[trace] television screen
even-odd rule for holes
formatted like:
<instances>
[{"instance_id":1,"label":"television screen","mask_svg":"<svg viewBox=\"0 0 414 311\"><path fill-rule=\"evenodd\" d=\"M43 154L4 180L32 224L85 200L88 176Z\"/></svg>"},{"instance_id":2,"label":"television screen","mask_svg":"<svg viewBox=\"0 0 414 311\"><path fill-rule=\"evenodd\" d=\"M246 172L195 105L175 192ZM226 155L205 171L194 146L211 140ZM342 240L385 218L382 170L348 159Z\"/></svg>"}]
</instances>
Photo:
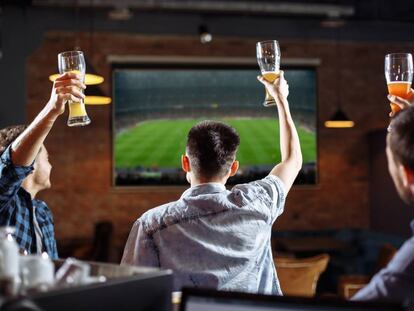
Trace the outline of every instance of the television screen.
<instances>
[{"instance_id":1,"label":"television screen","mask_svg":"<svg viewBox=\"0 0 414 311\"><path fill-rule=\"evenodd\" d=\"M265 94L264 86L256 80L259 71L255 68L221 68L213 69L204 67L196 68L157 68L114 68L113 73L114 112L113 117L114 182L116 186L155 185L186 185L185 173L181 169L181 155L185 153L187 133L192 126L202 120L218 120L233 126L240 135L241 142L237 155L240 165L238 173L227 181L230 185L246 182L265 177L276 163L280 161L278 116L276 107L266 107L262 105ZM295 183L300 184L316 184L317 143L316 120L316 76L315 67L309 68L285 68L285 76L289 84L290 93L288 97L293 117L299 133L304 161L303 167Z\"/></svg>"}]
</instances>

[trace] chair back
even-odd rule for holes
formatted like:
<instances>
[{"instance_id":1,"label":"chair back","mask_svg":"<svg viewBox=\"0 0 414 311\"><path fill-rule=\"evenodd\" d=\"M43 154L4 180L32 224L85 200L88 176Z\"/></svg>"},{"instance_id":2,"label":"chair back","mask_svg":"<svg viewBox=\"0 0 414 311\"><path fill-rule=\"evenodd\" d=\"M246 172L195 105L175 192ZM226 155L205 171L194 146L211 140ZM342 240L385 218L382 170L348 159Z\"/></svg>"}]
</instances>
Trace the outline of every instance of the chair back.
<instances>
[{"instance_id":1,"label":"chair back","mask_svg":"<svg viewBox=\"0 0 414 311\"><path fill-rule=\"evenodd\" d=\"M281 286L283 294L287 296L298 296L311 297L315 295L318 280L321 274L326 268L330 258L328 254L321 254L316 256L307 258L299 258L277 257L275 259L276 270Z\"/></svg>"},{"instance_id":2,"label":"chair back","mask_svg":"<svg viewBox=\"0 0 414 311\"><path fill-rule=\"evenodd\" d=\"M109 256L113 231L113 226L112 222L108 221L103 221L95 224L95 230L94 235L91 252L91 260L101 262L106 262L109 260Z\"/></svg>"},{"instance_id":3,"label":"chair back","mask_svg":"<svg viewBox=\"0 0 414 311\"><path fill-rule=\"evenodd\" d=\"M353 297L357 292L368 284L371 278L370 276L366 275L343 275L339 277L338 284L338 293L342 298L349 299ZM392 245L386 242L380 249L378 255L375 265L375 273L379 272L381 269L385 268L388 264L393 258L397 252L397 249Z\"/></svg>"},{"instance_id":4,"label":"chair back","mask_svg":"<svg viewBox=\"0 0 414 311\"><path fill-rule=\"evenodd\" d=\"M379 251L378 257L376 262L375 265L375 269L374 273L376 273L387 266L390 261L391 261L397 252L397 248L396 248L392 245L388 243L384 243L386 244L383 244Z\"/></svg>"},{"instance_id":5,"label":"chair back","mask_svg":"<svg viewBox=\"0 0 414 311\"><path fill-rule=\"evenodd\" d=\"M366 275L343 275L339 277L338 282L338 292L339 296L345 299L349 299L357 293L357 292L368 284L370 280L370 277Z\"/></svg>"}]
</instances>

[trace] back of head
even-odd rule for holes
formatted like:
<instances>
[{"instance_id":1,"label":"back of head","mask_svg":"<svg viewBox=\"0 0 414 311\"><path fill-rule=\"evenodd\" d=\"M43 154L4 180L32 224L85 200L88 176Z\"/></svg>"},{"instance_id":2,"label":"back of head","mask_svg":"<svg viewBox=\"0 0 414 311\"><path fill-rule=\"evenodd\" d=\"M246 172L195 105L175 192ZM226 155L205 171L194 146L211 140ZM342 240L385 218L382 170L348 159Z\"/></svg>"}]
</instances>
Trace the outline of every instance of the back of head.
<instances>
[{"instance_id":1,"label":"back of head","mask_svg":"<svg viewBox=\"0 0 414 311\"><path fill-rule=\"evenodd\" d=\"M26 129L26 125L13 125L15 126L10 126L0 130L0 154L2 154L7 147Z\"/></svg>"},{"instance_id":2,"label":"back of head","mask_svg":"<svg viewBox=\"0 0 414 311\"><path fill-rule=\"evenodd\" d=\"M222 177L227 174L235 158L238 147L240 143L240 139L235 129L223 123L214 121L204 121L197 124L190 129L187 140L187 154L190 160L191 169L196 177L209 179L215 177Z\"/></svg>"},{"instance_id":3,"label":"back of head","mask_svg":"<svg viewBox=\"0 0 414 311\"><path fill-rule=\"evenodd\" d=\"M395 159L400 163L414 171L414 151L413 153L414 145L414 105L399 112L396 117L392 120L391 125L391 130L389 134L389 147Z\"/></svg>"}]
</instances>

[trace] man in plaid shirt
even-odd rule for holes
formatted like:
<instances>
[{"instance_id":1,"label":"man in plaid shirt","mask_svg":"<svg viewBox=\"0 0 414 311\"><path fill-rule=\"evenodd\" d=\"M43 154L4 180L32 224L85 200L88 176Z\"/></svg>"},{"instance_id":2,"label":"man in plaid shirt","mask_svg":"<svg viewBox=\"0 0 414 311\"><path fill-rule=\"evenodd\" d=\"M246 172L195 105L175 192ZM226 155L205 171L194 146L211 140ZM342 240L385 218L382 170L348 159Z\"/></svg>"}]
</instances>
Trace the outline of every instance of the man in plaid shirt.
<instances>
[{"instance_id":1,"label":"man in plaid shirt","mask_svg":"<svg viewBox=\"0 0 414 311\"><path fill-rule=\"evenodd\" d=\"M37 192L51 187L50 179L51 165L48 159L48 153L43 143L58 117L65 111L65 104L69 99L78 102L85 97L82 91L85 87L80 76L73 73L64 73L54 83L49 101L29 126L13 126L0 130L0 226L15 226L15 238L21 249L31 253L38 253L47 252L52 259L57 259L58 257L54 232L53 217L45 202L36 199Z\"/></svg>"}]
</instances>

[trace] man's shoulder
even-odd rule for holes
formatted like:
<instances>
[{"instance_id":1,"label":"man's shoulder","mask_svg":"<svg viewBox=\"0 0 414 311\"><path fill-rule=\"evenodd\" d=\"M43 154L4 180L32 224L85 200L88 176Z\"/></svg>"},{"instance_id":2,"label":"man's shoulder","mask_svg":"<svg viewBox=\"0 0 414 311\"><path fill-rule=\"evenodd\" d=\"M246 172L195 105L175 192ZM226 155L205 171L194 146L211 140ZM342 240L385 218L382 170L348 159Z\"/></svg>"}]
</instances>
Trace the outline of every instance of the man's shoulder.
<instances>
[{"instance_id":1,"label":"man's shoulder","mask_svg":"<svg viewBox=\"0 0 414 311\"><path fill-rule=\"evenodd\" d=\"M156 207L149 210L142 214L139 220L140 224L143 228L144 231L148 234L152 234L178 221L182 213L180 213L180 206L182 206L181 199L176 201L170 202Z\"/></svg>"},{"instance_id":2,"label":"man's shoulder","mask_svg":"<svg viewBox=\"0 0 414 311\"><path fill-rule=\"evenodd\" d=\"M12 195L8 196L7 201L3 207L2 209L8 211L8 214L16 214L15 210L13 209L17 208L17 213L24 211L26 206L26 202L31 200L30 196L27 192L23 187L19 187ZM0 190L1 192L1 188L0 186ZM3 214L5 213L0 213Z\"/></svg>"},{"instance_id":3,"label":"man's shoulder","mask_svg":"<svg viewBox=\"0 0 414 311\"><path fill-rule=\"evenodd\" d=\"M232 196L240 196L246 199L251 199L255 200L259 197L260 198L269 197L272 202L278 198L283 201L284 201L286 194L285 187L282 181L276 176L272 175L268 175L262 179L252 181L248 183L235 185L231 190Z\"/></svg>"},{"instance_id":4,"label":"man's shoulder","mask_svg":"<svg viewBox=\"0 0 414 311\"><path fill-rule=\"evenodd\" d=\"M9 183L15 186L23 181L34 169L34 162L30 165L26 166L17 166L13 164L11 153L11 144L0 155L0 184L4 185Z\"/></svg>"},{"instance_id":5,"label":"man's shoulder","mask_svg":"<svg viewBox=\"0 0 414 311\"><path fill-rule=\"evenodd\" d=\"M281 179L278 177L274 175L268 175L264 177L264 178L251 181L251 182L240 184L235 185L232 189L231 191L235 191L242 189L255 188L259 187L261 188L271 186L275 186L281 190L284 190L284 185Z\"/></svg>"},{"instance_id":6,"label":"man's shoulder","mask_svg":"<svg viewBox=\"0 0 414 311\"><path fill-rule=\"evenodd\" d=\"M33 206L35 206L38 213L38 214L47 216L48 217L53 217L52 214L53 214L52 212L49 208L46 202L42 200L37 199L33 199L32 202L33 202Z\"/></svg>"},{"instance_id":7,"label":"man's shoulder","mask_svg":"<svg viewBox=\"0 0 414 311\"><path fill-rule=\"evenodd\" d=\"M49 209L48 208L48 207L45 201L38 199L37 200L36 198L32 200L34 206L35 205L37 207L41 207Z\"/></svg>"},{"instance_id":8,"label":"man's shoulder","mask_svg":"<svg viewBox=\"0 0 414 311\"><path fill-rule=\"evenodd\" d=\"M414 236L405 241L396 254L393 261L391 262L393 263L392 267L395 268L408 272L413 275L414 275Z\"/></svg>"}]
</instances>

